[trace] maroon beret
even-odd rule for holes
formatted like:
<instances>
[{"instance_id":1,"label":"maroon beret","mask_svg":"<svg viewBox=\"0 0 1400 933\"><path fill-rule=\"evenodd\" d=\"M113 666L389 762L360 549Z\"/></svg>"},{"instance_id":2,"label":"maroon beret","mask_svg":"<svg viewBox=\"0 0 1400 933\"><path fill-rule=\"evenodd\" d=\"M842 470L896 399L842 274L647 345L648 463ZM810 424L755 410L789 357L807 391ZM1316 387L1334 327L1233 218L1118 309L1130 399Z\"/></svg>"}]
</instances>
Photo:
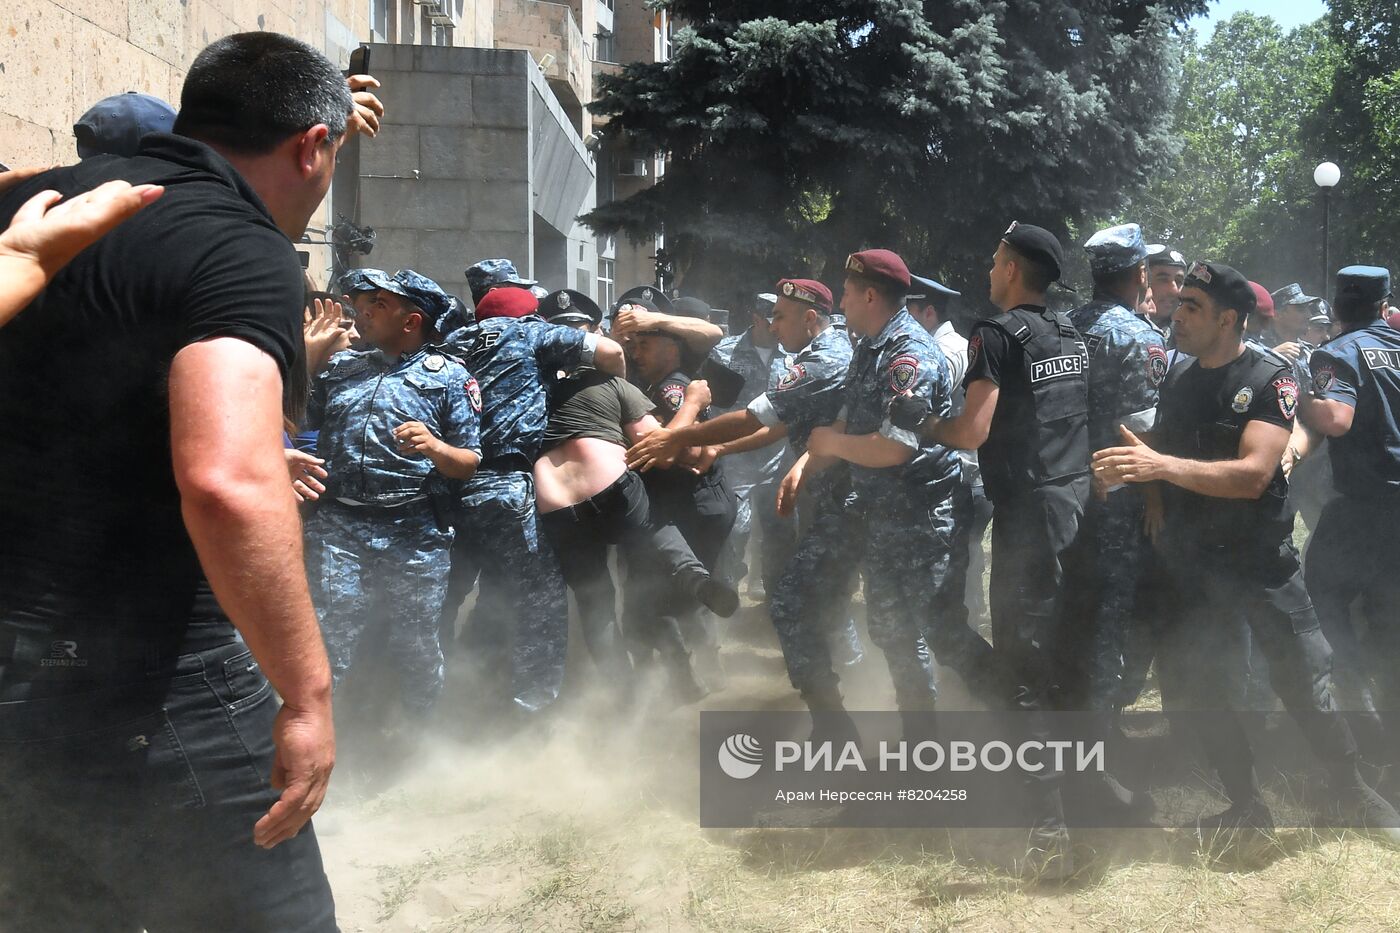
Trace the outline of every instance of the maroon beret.
<instances>
[{"instance_id":1,"label":"maroon beret","mask_svg":"<svg viewBox=\"0 0 1400 933\"><path fill-rule=\"evenodd\" d=\"M847 273L873 279L883 279L906 289L911 286L911 276L905 263L895 252L883 249L870 249L851 254L848 258L845 267Z\"/></svg>"},{"instance_id":2,"label":"maroon beret","mask_svg":"<svg viewBox=\"0 0 1400 933\"><path fill-rule=\"evenodd\" d=\"M833 308L833 297L831 291L821 282L808 279L783 279L776 285L780 295L795 301L811 305L826 314L830 314Z\"/></svg>"},{"instance_id":3,"label":"maroon beret","mask_svg":"<svg viewBox=\"0 0 1400 933\"><path fill-rule=\"evenodd\" d=\"M496 317L520 318L536 313L539 301L529 289L511 286L493 287L475 305L475 315L478 321Z\"/></svg>"}]
</instances>

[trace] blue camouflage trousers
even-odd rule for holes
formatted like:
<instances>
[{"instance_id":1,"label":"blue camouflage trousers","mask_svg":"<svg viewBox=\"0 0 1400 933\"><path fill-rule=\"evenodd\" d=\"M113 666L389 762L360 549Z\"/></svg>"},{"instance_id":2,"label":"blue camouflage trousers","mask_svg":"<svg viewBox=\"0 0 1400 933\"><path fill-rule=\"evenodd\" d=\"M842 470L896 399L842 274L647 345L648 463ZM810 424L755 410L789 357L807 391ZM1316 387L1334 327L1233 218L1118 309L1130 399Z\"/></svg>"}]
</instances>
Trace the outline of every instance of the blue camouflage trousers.
<instances>
[{"instance_id":1,"label":"blue camouflage trousers","mask_svg":"<svg viewBox=\"0 0 1400 933\"><path fill-rule=\"evenodd\" d=\"M532 475L518 471L482 469L464 485L453 561L479 575L478 602L471 619L471 647L491 655L511 673L509 689L515 704L528 712L538 711L558 698L564 680L568 630L567 591L557 556L546 538L539 532ZM464 587L455 587L448 607L454 614L470 586L469 578Z\"/></svg>"},{"instance_id":2,"label":"blue camouflage trousers","mask_svg":"<svg viewBox=\"0 0 1400 933\"><path fill-rule=\"evenodd\" d=\"M440 694L444 683L444 662L438 635L439 616L445 596L452 538L451 529L441 530L430 502L422 502L396 507L350 506L326 499L307 522L305 531L308 578L337 687L353 664L360 639L372 618L387 619L389 654L400 671L403 702L410 712L428 711Z\"/></svg>"},{"instance_id":3,"label":"blue camouflage trousers","mask_svg":"<svg viewBox=\"0 0 1400 933\"><path fill-rule=\"evenodd\" d=\"M1108 493L1106 500L1089 497L1076 541L1064 555L1065 586L1064 633L1060 646L1060 677L1058 704L1069 709L1110 710L1122 695L1126 644L1148 547L1142 527L1144 500L1138 488L1124 487Z\"/></svg>"},{"instance_id":4,"label":"blue camouflage trousers","mask_svg":"<svg viewBox=\"0 0 1400 933\"><path fill-rule=\"evenodd\" d=\"M901 710L929 709L935 696L932 665L924 635L928 620L940 612L948 597L954 524L953 501L946 495L925 488L893 490L887 494L862 497L845 493L846 486L834 483L814 494L812 521L771 597L770 607L791 681L800 692L819 691L834 687L838 679L833 670L829 644L830 613L825 608L841 602L852 587L857 570L864 573L868 628L873 642L883 651Z\"/></svg>"}]
</instances>

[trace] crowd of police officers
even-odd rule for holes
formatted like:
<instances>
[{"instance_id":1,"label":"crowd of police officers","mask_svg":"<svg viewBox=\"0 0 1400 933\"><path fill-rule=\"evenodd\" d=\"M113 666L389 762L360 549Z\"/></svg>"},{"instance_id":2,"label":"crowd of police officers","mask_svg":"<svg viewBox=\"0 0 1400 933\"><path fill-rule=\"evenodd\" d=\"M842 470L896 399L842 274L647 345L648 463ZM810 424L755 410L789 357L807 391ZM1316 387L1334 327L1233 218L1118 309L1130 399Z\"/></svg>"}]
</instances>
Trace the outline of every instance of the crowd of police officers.
<instances>
[{"instance_id":1,"label":"crowd of police officers","mask_svg":"<svg viewBox=\"0 0 1400 933\"><path fill-rule=\"evenodd\" d=\"M1271 294L1231 267L1145 244L1137 224L1110 227L1087 240L1093 295L1066 314L1047 307L1064 260L1058 238L1039 226L1014 222L997 244L989 277L995 315L955 328L954 290L911 272L893 251L868 248L847 258L840 298L816 279L785 278L719 326L708 304L639 285L605 311L576 290L546 291L502 258L470 267L471 308L415 271L354 270L335 285L355 342L316 372L299 443L314 452L296 485L312 512L306 523L308 571L337 683L350 669L366 626L383 621L408 723L417 724L444 688L445 650L495 677L502 703L522 714L546 709L563 687L568 627L566 580L577 595L590 652L620 699L657 653L673 703L691 703L722 682L716 617L735 613L739 579L768 608L791 682L813 714L813 741L860 739L840 691L840 672L864 656L849 604L862 582L869 638L885 659L901 715L935 710L935 662L958 673L974 696L994 709L1022 710L1019 728L1039 736L1051 711L1090 710L1104 735L1138 695L1154 660L1165 710L1223 710L1190 723L1231 804L1203 830L1271 830L1244 727L1233 716L1255 669L1294 718L1328 776L1333 811L1400 843L1400 816L1364 779L1361 763L1391 763L1390 683L1400 585L1388 572L1386 539L1400 511L1400 334L1387 323L1389 272L1360 265L1340 270L1333 305L1290 284ZM621 476L601 491L544 511L531 479L567 397L569 434L610 440ZM1071 871L1064 775L1045 772L1026 784L1034 821L1026 865L1052 877ZM1103 806L1141 815L1153 803L1104 774L1085 792ZM555 549L560 516L568 528L606 516L618 534ZM983 532L990 520L989 640L979 630ZM1299 507L1313 536L1305 575L1292 535ZM609 414L573 404L600 385L619 401ZM606 558L608 544L620 545L621 620ZM464 623L459 610L474 584L478 602Z\"/></svg>"}]
</instances>

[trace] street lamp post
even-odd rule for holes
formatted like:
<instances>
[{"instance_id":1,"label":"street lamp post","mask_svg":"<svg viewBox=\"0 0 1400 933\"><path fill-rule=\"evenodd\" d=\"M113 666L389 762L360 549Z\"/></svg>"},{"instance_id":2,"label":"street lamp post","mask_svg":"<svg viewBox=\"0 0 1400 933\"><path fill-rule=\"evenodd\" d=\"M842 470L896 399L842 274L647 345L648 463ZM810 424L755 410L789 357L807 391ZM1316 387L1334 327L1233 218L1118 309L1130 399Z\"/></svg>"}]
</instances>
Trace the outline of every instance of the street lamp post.
<instances>
[{"instance_id":1,"label":"street lamp post","mask_svg":"<svg viewBox=\"0 0 1400 933\"><path fill-rule=\"evenodd\" d=\"M1341 174L1340 168L1334 163L1327 161L1318 165L1314 172L1314 183L1322 190L1323 200L1323 210L1322 289L1322 295L1326 295L1330 272L1329 246L1330 220L1330 195L1332 188L1338 184Z\"/></svg>"}]
</instances>

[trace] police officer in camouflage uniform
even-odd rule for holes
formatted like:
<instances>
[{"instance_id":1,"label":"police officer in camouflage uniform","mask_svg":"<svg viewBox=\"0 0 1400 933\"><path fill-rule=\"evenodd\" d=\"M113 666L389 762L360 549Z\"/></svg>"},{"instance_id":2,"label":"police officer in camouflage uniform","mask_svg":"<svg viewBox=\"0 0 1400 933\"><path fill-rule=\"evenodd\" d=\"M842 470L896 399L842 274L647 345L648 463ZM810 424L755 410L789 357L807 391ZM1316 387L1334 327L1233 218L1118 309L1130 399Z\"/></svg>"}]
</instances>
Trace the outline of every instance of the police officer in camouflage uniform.
<instances>
[{"instance_id":1,"label":"police officer in camouflage uniform","mask_svg":"<svg viewBox=\"0 0 1400 933\"><path fill-rule=\"evenodd\" d=\"M443 511L452 487L473 475L480 457L479 393L467 369L430 340L433 322L450 304L436 283L408 269L390 276L366 269L362 280L377 290L356 317L358 329L375 350L340 352L315 382L307 426L319 430L318 451L327 471L326 490L306 528L308 574L337 685L354 662L357 645L374 608L389 620L388 650L401 671L404 706L410 715L421 716L430 709L444 685L443 657L438 638L438 618L445 593L453 533Z\"/></svg>"},{"instance_id":2,"label":"police officer in camouflage uniform","mask_svg":"<svg viewBox=\"0 0 1400 933\"><path fill-rule=\"evenodd\" d=\"M1146 248L1137 224L1125 224L1097 232L1086 243L1094 285L1093 300L1068 314L1088 350L1088 431L1091 450L1121 445L1123 426L1142 436L1155 424L1158 389L1168 370L1167 357L1161 334L1135 313L1138 298L1146 287ZM1064 663L1078 674L1061 685L1066 693L1061 702L1069 707L1108 712L1118 701L1123 663L1124 641L1147 552L1143 526L1144 504L1142 489L1122 486L1100 490L1087 504L1077 544L1066 558L1067 615L1079 621L1069 631L1063 651Z\"/></svg>"},{"instance_id":3,"label":"police officer in camouflage uniform","mask_svg":"<svg viewBox=\"0 0 1400 933\"><path fill-rule=\"evenodd\" d=\"M537 315L538 301L506 260L486 260L467 271L476 301L475 321L444 338L449 351L463 360L479 381L482 400L482 462L462 491L457 527L470 530L458 538L453 574L469 585L471 572L480 572L480 594L472 625L489 629L477 634L480 648L496 655L480 659L487 668L510 678L508 691L518 709L535 713L556 699L562 686L568 622L566 589L556 557L537 529L532 472L547 422L547 382L559 373L587 363L612 376L626 373L622 349L608 338L546 323ZM465 593L460 582L447 601L445 612L454 615Z\"/></svg>"},{"instance_id":4,"label":"police officer in camouflage uniform","mask_svg":"<svg viewBox=\"0 0 1400 933\"><path fill-rule=\"evenodd\" d=\"M952 495L961 478L957 455L889 422L889 402L900 396L919 399L941 417L950 413L953 389L946 360L930 335L902 306L912 280L902 259L890 250L871 249L848 256L841 306L852 329L860 338L851 358L841 411L834 424L812 429L807 451L785 478L780 496L785 501L823 471L841 462L849 465L852 486L843 523L807 534L772 600L772 613L790 668L807 666L807 678L798 687L814 716L819 730L825 721L838 732L853 733L822 636L811 623L840 595L848 568L859 566L865 577L868 627L872 641L883 650L901 714L932 711L936 694L924 633L929 620L940 616L949 592L953 522ZM911 738L916 719L906 718L905 729Z\"/></svg>"},{"instance_id":5,"label":"police officer in camouflage uniform","mask_svg":"<svg viewBox=\"0 0 1400 933\"><path fill-rule=\"evenodd\" d=\"M778 483L789 464L784 445L731 454L725 461L725 471L738 503L738 513L728 546L733 566L744 571L733 575L735 585L748 573L744 561L752 531L756 523L758 529L761 578L765 593L771 592L795 545L792 524L776 514L776 496ZM771 294L756 295L748 327L720 341L710 352L709 361L742 377L742 386L732 405L713 405L713 414L744 411L755 398L773 389L787 370L786 357L770 328L776 296Z\"/></svg>"},{"instance_id":6,"label":"police officer in camouflage uniform","mask_svg":"<svg viewBox=\"0 0 1400 933\"><path fill-rule=\"evenodd\" d=\"M751 400L746 408L677 429L662 429L647 435L628 452L629 465L639 470L672 463L683 447L717 445L716 456L725 457L757 446L766 447L786 439L798 457L805 453L808 436L815 427L833 423L841 407L852 348L846 333L829 323L834 301L829 288L813 279L786 279L779 282L771 327L789 361L783 374L771 389ZM855 585L854 565L834 569L841 579L824 581L830 600L822 608L823 625L804 617L799 609L773 610L776 617L817 629L817 639L794 634L780 638L792 685L801 691L830 672L833 642L839 656L860 660L860 641L848 611L849 596ZM796 512L800 540L840 541L844 536L850 481L847 465L840 462L819 473L803 486L800 505L790 497L780 505L788 515ZM806 555L801 564L791 558L781 571L771 595L794 594L814 579L813 556L821 551L813 545L798 552Z\"/></svg>"},{"instance_id":7,"label":"police officer in camouflage uniform","mask_svg":"<svg viewBox=\"0 0 1400 933\"><path fill-rule=\"evenodd\" d=\"M1373 829L1382 841L1400 845L1400 815L1360 777L1353 735L1334 704L1329 690L1331 651L1309 598L1292 541L1293 515L1288 509L1281 460L1298 402L1298 389L1287 360L1244 340L1245 319L1255 306L1254 289L1239 272L1222 264L1196 262L1188 272L1176 318L1176 340L1195 359L1173 368L1163 385L1152 447L1129 437L1130 444L1094 453L1095 474L1107 483L1161 483L1166 506L1163 536L1174 586L1171 602L1179 641L1195 650L1165 653L1159 675L1203 712L1191 719L1231 803L1226 811L1200 821L1202 831L1272 830L1272 817L1258 790L1249 742L1238 718L1229 712L1230 654L1212 649L1208 638L1242 615L1267 659L1271 684L1329 774L1332 803L1346 821Z\"/></svg>"},{"instance_id":8,"label":"police officer in camouflage uniform","mask_svg":"<svg viewBox=\"0 0 1400 933\"><path fill-rule=\"evenodd\" d=\"M1305 580L1327 639L1335 651L1334 685L1344 706L1361 714L1352 716L1368 759L1385 764L1395 760L1394 736L1385 736L1381 725L1394 730L1395 723L1380 723L1371 689L1373 675L1386 691L1381 709L1395 708L1396 664L1400 657L1400 581L1394 570L1395 532L1400 526L1400 333L1386 322L1391 288L1390 272L1382 267L1348 266L1337 273L1335 313L1345 332L1311 353L1311 382L1300 406L1299 419L1326 438L1338 496L1324 506L1310 545ZM1361 644L1352 625L1349 608L1361 596L1369 623L1366 645Z\"/></svg>"}]
</instances>

